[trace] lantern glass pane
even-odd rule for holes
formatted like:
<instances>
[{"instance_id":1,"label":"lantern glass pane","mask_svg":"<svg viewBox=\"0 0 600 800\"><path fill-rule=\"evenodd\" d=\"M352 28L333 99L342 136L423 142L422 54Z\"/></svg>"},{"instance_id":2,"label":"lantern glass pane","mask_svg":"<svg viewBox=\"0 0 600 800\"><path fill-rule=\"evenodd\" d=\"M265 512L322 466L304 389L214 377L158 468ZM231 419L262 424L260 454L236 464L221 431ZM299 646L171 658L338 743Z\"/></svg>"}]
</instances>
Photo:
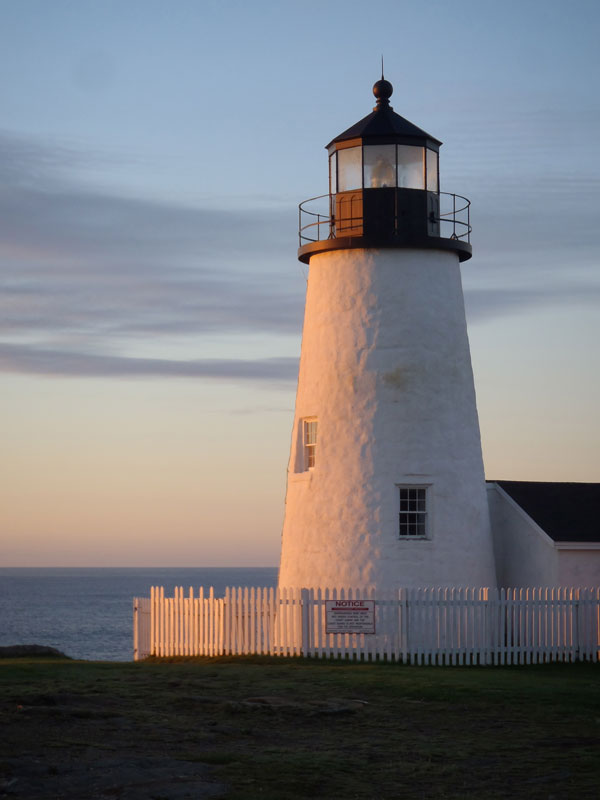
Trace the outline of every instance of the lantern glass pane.
<instances>
[{"instance_id":1,"label":"lantern glass pane","mask_svg":"<svg viewBox=\"0 0 600 800\"><path fill-rule=\"evenodd\" d=\"M330 181L330 193L334 195L337 191L337 152L334 152L329 159Z\"/></svg>"},{"instance_id":2,"label":"lantern glass pane","mask_svg":"<svg viewBox=\"0 0 600 800\"><path fill-rule=\"evenodd\" d=\"M439 192L439 180L438 153L430 149L426 149L427 184L427 190L431 192Z\"/></svg>"},{"instance_id":3,"label":"lantern glass pane","mask_svg":"<svg viewBox=\"0 0 600 800\"><path fill-rule=\"evenodd\" d=\"M374 188L395 187L396 183L395 144L386 144L384 145L368 145L364 146L364 188Z\"/></svg>"},{"instance_id":4,"label":"lantern glass pane","mask_svg":"<svg viewBox=\"0 0 600 800\"><path fill-rule=\"evenodd\" d=\"M362 188L362 168L361 147L352 147L344 149L338 151L338 184L337 191L341 192L356 189Z\"/></svg>"},{"instance_id":5,"label":"lantern glass pane","mask_svg":"<svg viewBox=\"0 0 600 800\"><path fill-rule=\"evenodd\" d=\"M398 145L398 186L402 188L419 189L424 190L424 148L415 146L405 145Z\"/></svg>"}]
</instances>

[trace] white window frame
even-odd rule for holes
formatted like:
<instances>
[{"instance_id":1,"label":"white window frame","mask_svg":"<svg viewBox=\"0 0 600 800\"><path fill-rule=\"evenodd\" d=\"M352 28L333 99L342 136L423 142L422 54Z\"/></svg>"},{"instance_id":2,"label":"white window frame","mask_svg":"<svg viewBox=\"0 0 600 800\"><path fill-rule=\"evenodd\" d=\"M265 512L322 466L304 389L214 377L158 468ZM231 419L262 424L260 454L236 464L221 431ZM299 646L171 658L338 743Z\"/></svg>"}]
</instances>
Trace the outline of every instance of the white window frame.
<instances>
[{"instance_id":1,"label":"white window frame","mask_svg":"<svg viewBox=\"0 0 600 800\"><path fill-rule=\"evenodd\" d=\"M304 457L304 469L307 471L314 469L316 462L316 455L318 436L318 420L315 416L302 419L302 438Z\"/></svg>"},{"instance_id":2,"label":"white window frame","mask_svg":"<svg viewBox=\"0 0 600 800\"><path fill-rule=\"evenodd\" d=\"M403 484L396 484L398 491L397 495L398 501L398 538L403 541L426 540L430 538L431 522L431 500L430 485L424 484ZM422 528L422 532L407 533L409 527Z\"/></svg>"}]
</instances>

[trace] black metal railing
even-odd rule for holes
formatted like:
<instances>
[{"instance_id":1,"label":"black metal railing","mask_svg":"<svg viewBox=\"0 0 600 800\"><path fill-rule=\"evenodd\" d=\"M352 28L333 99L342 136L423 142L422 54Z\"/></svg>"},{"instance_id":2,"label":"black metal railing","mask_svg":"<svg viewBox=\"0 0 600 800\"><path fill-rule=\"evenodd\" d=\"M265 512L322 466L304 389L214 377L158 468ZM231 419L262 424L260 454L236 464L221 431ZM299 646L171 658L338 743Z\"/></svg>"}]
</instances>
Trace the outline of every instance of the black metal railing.
<instances>
[{"instance_id":1,"label":"black metal railing","mask_svg":"<svg viewBox=\"0 0 600 800\"><path fill-rule=\"evenodd\" d=\"M313 242L335 238L335 221L332 212L332 195L327 194L307 199L299 204L299 246ZM310 208L305 207L309 204L312 204ZM327 235L322 235L323 231Z\"/></svg>"},{"instance_id":2,"label":"black metal railing","mask_svg":"<svg viewBox=\"0 0 600 800\"><path fill-rule=\"evenodd\" d=\"M470 236L472 229L470 222L470 202L466 197L456 194L444 192L440 192L440 211L438 220L440 224L440 232L443 237L463 241L470 244ZM444 230L448 233L442 233L442 226L445 226Z\"/></svg>"},{"instance_id":3,"label":"black metal railing","mask_svg":"<svg viewBox=\"0 0 600 800\"><path fill-rule=\"evenodd\" d=\"M344 215L343 231L336 231L335 204L335 195L326 194L305 200L299 206L299 247L315 242L336 238L341 235L347 236L352 229L362 229L363 219L362 215ZM451 193L441 192L436 195L439 199L439 213L429 212L429 223L439 224L439 237L460 241L470 244L470 236L472 228L470 222L470 202L466 197ZM402 220L396 215L394 219L394 232L401 233Z\"/></svg>"}]
</instances>

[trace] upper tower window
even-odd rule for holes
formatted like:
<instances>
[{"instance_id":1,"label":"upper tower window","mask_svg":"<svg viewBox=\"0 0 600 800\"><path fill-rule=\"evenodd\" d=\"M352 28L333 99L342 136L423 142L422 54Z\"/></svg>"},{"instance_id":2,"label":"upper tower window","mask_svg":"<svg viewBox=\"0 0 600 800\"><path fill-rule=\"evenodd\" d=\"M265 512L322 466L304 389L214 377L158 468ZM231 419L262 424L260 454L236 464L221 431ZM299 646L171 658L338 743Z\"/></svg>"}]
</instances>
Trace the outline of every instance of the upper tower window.
<instances>
[{"instance_id":1,"label":"upper tower window","mask_svg":"<svg viewBox=\"0 0 600 800\"><path fill-rule=\"evenodd\" d=\"M305 469L308 470L314 468L316 461L317 431L317 426L318 424L316 419L305 419L303 422L303 431L305 462Z\"/></svg>"}]
</instances>

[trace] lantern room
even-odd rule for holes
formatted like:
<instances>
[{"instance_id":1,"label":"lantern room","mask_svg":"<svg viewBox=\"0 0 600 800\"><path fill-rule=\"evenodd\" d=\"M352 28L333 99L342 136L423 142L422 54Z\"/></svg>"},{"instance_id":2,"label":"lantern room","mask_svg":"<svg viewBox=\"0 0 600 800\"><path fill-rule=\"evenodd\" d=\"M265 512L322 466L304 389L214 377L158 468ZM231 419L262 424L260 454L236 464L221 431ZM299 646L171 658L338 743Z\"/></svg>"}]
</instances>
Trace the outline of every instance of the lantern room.
<instances>
[{"instance_id":1,"label":"lantern room","mask_svg":"<svg viewBox=\"0 0 600 800\"><path fill-rule=\"evenodd\" d=\"M439 192L439 149L441 142L394 113L388 101L394 89L389 81L382 79L375 83L373 90L377 103L371 114L334 139L327 147L329 158L330 192L334 194L360 189L381 188L401 188Z\"/></svg>"},{"instance_id":2,"label":"lantern room","mask_svg":"<svg viewBox=\"0 0 600 800\"><path fill-rule=\"evenodd\" d=\"M330 249L365 247L423 247L456 250L461 261L471 258L469 201L461 196L440 192L439 163L440 141L393 111L390 101L393 85L382 77L373 87L376 104L371 113L339 135L326 146L329 158L329 194L303 202L300 207L300 261L308 262L311 255Z\"/></svg>"}]
</instances>

